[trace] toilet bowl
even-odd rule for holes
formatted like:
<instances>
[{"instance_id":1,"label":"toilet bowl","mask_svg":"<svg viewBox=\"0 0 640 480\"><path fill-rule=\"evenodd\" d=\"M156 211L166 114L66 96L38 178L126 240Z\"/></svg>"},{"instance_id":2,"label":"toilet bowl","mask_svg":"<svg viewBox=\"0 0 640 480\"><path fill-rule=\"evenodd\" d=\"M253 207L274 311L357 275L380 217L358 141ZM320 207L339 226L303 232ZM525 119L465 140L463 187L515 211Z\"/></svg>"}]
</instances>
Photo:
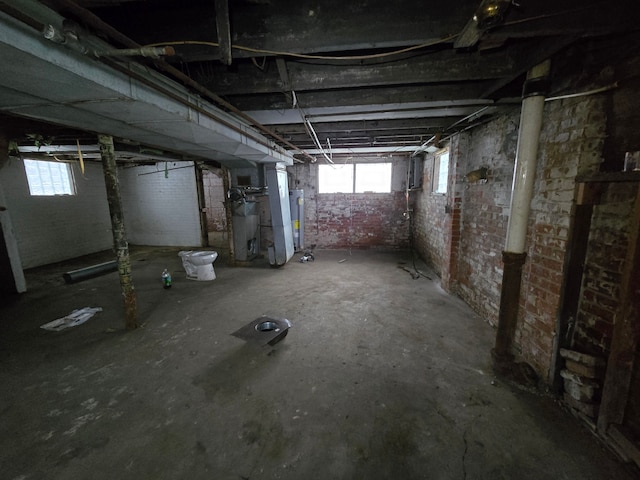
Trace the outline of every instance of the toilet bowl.
<instances>
[{"instance_id":1,"label":"toilet bowl","mask_svg":"<svg viewBox=\"0 0 640 480\"><path fill-rule=\"evenodd\" d=\"M187 275L187 279L202 281L214 280L216 277L213 266L213 262L217 259L218 253L214 251L181 251L177 254L181 257L183 266Z\"/></svg>"}]
</instances>

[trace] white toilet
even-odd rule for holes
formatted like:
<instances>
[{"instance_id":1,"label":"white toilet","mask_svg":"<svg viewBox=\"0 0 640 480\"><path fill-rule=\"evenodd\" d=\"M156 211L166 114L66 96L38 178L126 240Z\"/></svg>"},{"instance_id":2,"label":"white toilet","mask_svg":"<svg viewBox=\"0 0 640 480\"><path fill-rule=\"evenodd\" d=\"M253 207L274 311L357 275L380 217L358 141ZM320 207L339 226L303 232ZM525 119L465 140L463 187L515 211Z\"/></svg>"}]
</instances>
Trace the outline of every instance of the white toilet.
<instances>
[{"instance_id":1,"label":"white toilet","mask_svg":"<svg viewBox=\"0 0 640 480\"><path fill-rule=\"evenodd\" d=\"M218 253L214 251L180 251L178 254L182 259L183 266L187 275L187 279L202 281L214 280L216 277L213 266L213 262L217 259Z\"/></svg>"}]
</instances>

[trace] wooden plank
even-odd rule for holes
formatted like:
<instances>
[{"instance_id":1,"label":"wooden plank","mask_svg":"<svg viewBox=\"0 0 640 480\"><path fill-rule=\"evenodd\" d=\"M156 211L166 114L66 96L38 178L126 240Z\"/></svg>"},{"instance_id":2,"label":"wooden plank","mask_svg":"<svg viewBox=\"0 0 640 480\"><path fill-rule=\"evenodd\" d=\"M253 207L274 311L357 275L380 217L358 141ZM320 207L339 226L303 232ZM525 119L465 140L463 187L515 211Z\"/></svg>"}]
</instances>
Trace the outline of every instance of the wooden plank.
<instances>
[{"instance_id":1,"label":"wooden plank","mask_svg":"<svg viewBox=\"0 0 640 480\"><path fill-rule=\"evenodd\" d=\"M631 435L626 432L624 428L616 425L612 425L608 432L608 437L615 442L616 446L615 450L620 453L622 458L626 460L631 460L640 466L640 450L637 444L632 440Z\"/></svg>"},{"instance_id":2,"label":"wooden plank","mask_svg":"<svg viewBox=\"0 0 640 480\"><path fill-rule=\"evenodd\" d=\"M628 249L621 284L621 295L620 306L615 318L615 325L611 345L611 352L609 356L598 424L598 431L602 434L606 434L611 424L623 424L626 409L630 390L636 349L640 338L640 280L640 245L639 241L640 233L640 186L636 194L632 217Z\"/></svg>"},{"instance_id":3,"label":"wooden plank","mask_svg":"<svg viewBox=\"0 0 640 480\"><path fill-rule=\"evenodd\" d=\"M229 18L229 9L228 0L215 0L216 26L220 57L221 61L226 65L231 65L232 60L231 30Z\"/></svg>"},{"instance_id":4,"label":"wooden plank","mask_svg":"<svg viewBox=\"0 0 640 480\"><path fill-rule=\"evenodd\" d=\"M593 204L579 204L573 204L564 270L566 273L563 280L561 299L554 343L553 355L549 375L549 380L553 390L558 393L562 392L563 382L560 373L563 366L563 362L559 352L561 348L570 347L579 305L584 266L588 247L588 241L593 212ZM576 196L579 189L576 188Z\"/></svg>"},{"instance_id":5,"label":"wooden plank","mask_svg":"<svg viewBox=\"0 0 640 480\"><path fill-rule=\"evenodd\" d=\"M601 196L603 188L603 183L590 183L582 182L577 184L576 185L576 192L575 197L576 201L576 205L595 205L600 203Z\"/></svg>"},{"instance_id":6,"label":"wooden plank","mask_svg":"<svg viewBox=\"0 0 640 480\"><path fill-rule=\"evenodd\" d=\"M601 182L606 183L629 182L640 182L640 171L621 172L599 172L594 174L584 175L580 175L576 177L576 183Z\"/></svg>"}]
</instances>

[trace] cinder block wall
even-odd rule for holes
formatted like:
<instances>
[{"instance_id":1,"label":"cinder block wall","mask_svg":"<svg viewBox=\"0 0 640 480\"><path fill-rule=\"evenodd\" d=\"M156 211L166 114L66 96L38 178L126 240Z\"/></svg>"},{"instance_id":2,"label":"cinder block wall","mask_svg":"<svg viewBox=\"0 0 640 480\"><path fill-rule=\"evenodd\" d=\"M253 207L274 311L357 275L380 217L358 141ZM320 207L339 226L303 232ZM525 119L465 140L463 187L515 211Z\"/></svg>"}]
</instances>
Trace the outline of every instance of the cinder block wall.
<instances>
[{"instance_id":1,"label":"cinder block wall","mask_svg":"<svg viewBox=\"0 0 640 480\"><path fill-rule=\"evenodd\" d=\"M201 233L199 209L197 194L195 168L193 162L160 162L154 165L119 167L118 171L127 235L129 243L140 245L173 246L201 246Z\"/></svg>"},{"instance_id":2,"label":"cinder block wall","mask_svg":"<svg viewBox=\"0 0 640 480\"><path fill-rule=\"evenodd\" d=\"M11 157L0 166L0 180L2 184L17 241L23 268L26 269L60 261L112 248L111 225L101 164L87 162L84 176L76 163L73 168L77 194L66 196L44 196L38 197L30 195L23 161L16 157Z\"/></svg>"},{"instance_id":3,"label":"cinder block wall","mask_svg":"<svg viewBox=\"0 0 640 480\"><path fill-rule=\"evenodd\" d=\"M395 156L391 158L367 159L365 160L392 161L392 193L324 194L317 194L317 164L297 164L288 168L290 188L304 189L305 194L305 245L317 244L317 248L408 248L409 224L402 214L406 210L405 191L409 158L402 156Z\"/></svg>"}]
</instances>

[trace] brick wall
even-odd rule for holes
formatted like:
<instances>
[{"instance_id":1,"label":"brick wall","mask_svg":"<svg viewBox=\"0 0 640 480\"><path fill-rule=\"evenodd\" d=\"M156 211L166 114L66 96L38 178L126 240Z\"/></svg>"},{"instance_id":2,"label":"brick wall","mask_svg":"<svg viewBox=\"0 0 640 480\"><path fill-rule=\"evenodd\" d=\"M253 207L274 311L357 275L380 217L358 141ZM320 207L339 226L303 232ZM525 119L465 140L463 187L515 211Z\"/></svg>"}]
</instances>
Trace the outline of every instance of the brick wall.
<instances>
[{"instance_id":1,"label":"brick wall","mask_svg":"<svg viewBox=\"0 0 640 480\"><path fill-rule=\"evenodd\" d=\"M631 218L633 203L637 186L625 183L609 187L603 195L601 204L594 207L584 272L580 303L573 338L573 348L594 355L606 358L609 353L616 311L619 305L620 295L620 283L626 255L629 233L629 218Z\"/></svg>"},{"instance_id":2,"label":"brick wall","mask_svg":"<svg viewBox=\"0 0 640 480\"><path fill-rule=\"evenodd\" d=\"M417 249L424 258L441 277L443 287L448 291L455 291L458 274L462 220L462 199L461 194L463 187L460 172L461 160L467 149L468 135L458 135L453 138L449 146L449 172L446 194L433 193L433 179L436 159L441 152L426 155L423 170L422 188L416 191L411 192L411 202L414 210L413 215L413 239Z\"/></svg>"},{"instance_id":3,"label":"brick wall","mask_svg":"<svg viewBox=\"0 0 640 480\"><path fill-rule=\"evenodd\" d=\"M203 172L203 186L207 218L207 228L209 232L222 232L226 231L226 218L224 205L225 199L225 195L221 170L220 169L210 170L205 169Z\"/></svg>"},{"instance_id":4,"label":"brick wall","mask_svg":"<svg viewBox=\"0 0 640 480\"><path fill-rule=\"evenodd\" d=\"M600 166L606 133L605 94L546 103L543 123L534 191L529 222L527 260L523 269L522 300L516 340L521 354L546 378L550 364L561 298L561 290L576 175L597 172Z\"/></svg>"},{"instance_id":5,"label":"brick wall","mask_svg":"<svg viewBox=\"0 0 640 480\"><path fill-rule=\"evenodd\" d=\"M17 241L22 265L24 269L56 262L112 248L113 244L110 220L101 163L87 162L84 176L77 165L73 166L77 195L31 197L22 160L16 157L11 157L0 166L0 181L3 187L7 204L7 211L10 216Z\"/></svg>"},{"instance_id":6,"label":"brick wall","mask_svg":"<svg viewBox=\"0 0 640 480\"><path fill-rule=\"evenodd\" d=\"M130 244L173 246L201 246L200 219L194 167L192 162L167 162L165 171L165 162L154 165L127 167L118 169L127 236Z\"/></svg>"},{"instance_id":7,"label":"brick wall","mask_svg":"<svg viewBox=\"0 0 640 480\"><path fill-rule=\"evenodd\" d=\"M501 252L504 248L509 212L519 113L515 111L510 115L504 116L474 131L469 140L460 174L463 179L462 195L462 234L460 242L459 278L457 291L466 301L492 325L497 325L503 268ZM465 175L481 168L487 168L487 182L469 180Z\"/></svg>"},{"instance_id":8,"label":"brick wall","mask_svg":"<svg viewBox=\"0 0 640 480\"><path fill-rule=\"evenodd\" d=\"M425 165L425 188L415 196L416 240L420 253L441 275L443 286L458 294L480 315L492 325L497 325L503 270L502 258L510 207L511 189L520 112L516 111L452 139L451 162L455 167L454 178L450 178L450 193L444 197L431 194L429 188L434 160L428 156ZM527 258L523 271L521 303L515 342L515 350L545 378L548 373L551 361L560 297L572 201L576 174L596 172L601 161L606 119L604 112L605 95L597 95L547 103L545 107L527 243ZM469 182L464 175L481 167L487 167L488 182ZM459 210L460 226L456 226L454 211ZM443 215L445 205L449 207L450 214ZM455 249L455 239L459 234L459 247Z\"/></svg>"},{"instance_id":9,"label":"brick wall","mask_svg":"<svg viewBox=\"0 0 640 480\"><path fill-rule=\"evenodd\" d=\"M603 194L600 204L594 207L585 261L580 300L573 337L573 348L598 356L607 357L609 353L615 313L619 306L620 294L619 287L625 259L630 228L632 201L638 186L631 183L610 184ZM640 56L606 71L610 75L614 75L621 85L607 95L605 106L607 113L606 130L602 127L603 119L588 126L590 130L584 134L604 142L603 170L622 171L625 150L640 150L637 133L640 126L640 97L638 93L640 86Z\"/></svg>"},{"instance_id":10,"label":"brick wall","mask_svg":"<svg viewBox=\"0 0 640 480\"><path fill-rule=\"evenodd\" d=\"M305 193L305 245L317 244L317 248L375 248L379 247L398 248L408 248L409 225L403 216L406 206L405 190L407 169L409 160L405 157L392 157L394 158L366 159L362 160L392 161L392 193L324 194L317 194L317 164L297 164L289 168L289 184L291 188L303 189Z\"/></svg>"},{"instance_id":11,"label":"brick wall","mask_svg":"<svg viewBox=\"0 0 640 480\"><path fill-rule=\"evenodd\" d=\"M432 188L435 156L428 154L425 158L422 185L422 190L411 192L413 210L413 240L416 248L420 253L424 260L430 264L436 273L442 276L445 266L442 260L448 245L446 240L448 220L447 211L448 199L446 195L432 193Z\"/></svg>"}]
</instances>

